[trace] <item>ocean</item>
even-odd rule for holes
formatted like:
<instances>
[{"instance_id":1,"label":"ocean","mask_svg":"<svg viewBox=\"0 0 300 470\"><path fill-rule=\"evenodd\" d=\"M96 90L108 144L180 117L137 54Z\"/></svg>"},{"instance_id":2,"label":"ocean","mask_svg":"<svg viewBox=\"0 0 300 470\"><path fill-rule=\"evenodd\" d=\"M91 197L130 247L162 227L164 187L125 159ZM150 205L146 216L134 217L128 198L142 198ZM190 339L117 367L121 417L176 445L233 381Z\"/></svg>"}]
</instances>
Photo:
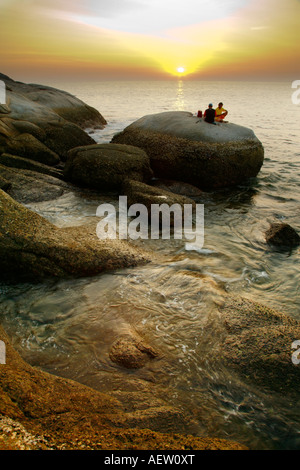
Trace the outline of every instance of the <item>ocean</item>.
<instances>
[{"instance_id":1,"label":"ocean","mask_svg":"<svg viewBox=\"0 0 300 470\"><path fill-rule=\"evenodd\" d=\"M195 417L193 427L187 431L195 434L236 440L254 449L300 449L300 410L296 403L292 403L282 395L266 393L239 380L225 367L205 368L199 348L199 336L204 335L212 345L217 334L209 320L215 313L215 306L223 292L256 301L300 320L299 269L299 249L285 252L271 248L266 244L264 235L271 222L282 221L292 225L300 234L300 130L300 106L292 103L292 82L256 82L188 81L183 79L170 81L143 81L53 82L43 83L68 91L100 111L109 124L102 130L86 129L98 143L110 142L113 135L144 115L168 111L204 111L210 101L216 106L221 101L229 112L227 120L251 128L263 144L265 151L264 164L258 176L237 187L205 193L201 199L205 209L205 233L203 249L188 248L181 240L143 241L143 246L155 251L158 258L147 266L75 281L46 282L36 285L1 286L0 297L1 306L0 321L14 339L14 346L27 361L49 372L76 380L102 391L112 392L123 379L134 389L133 380L157 384L157 394ZM109 348L118 333L136 331L165 356L158 366L152 365L133 372L115 367L109 360ZM78 225L95 216L99 201L68 193L57 200L27 205L58 226Z\"/></svg>"}]
</instances>

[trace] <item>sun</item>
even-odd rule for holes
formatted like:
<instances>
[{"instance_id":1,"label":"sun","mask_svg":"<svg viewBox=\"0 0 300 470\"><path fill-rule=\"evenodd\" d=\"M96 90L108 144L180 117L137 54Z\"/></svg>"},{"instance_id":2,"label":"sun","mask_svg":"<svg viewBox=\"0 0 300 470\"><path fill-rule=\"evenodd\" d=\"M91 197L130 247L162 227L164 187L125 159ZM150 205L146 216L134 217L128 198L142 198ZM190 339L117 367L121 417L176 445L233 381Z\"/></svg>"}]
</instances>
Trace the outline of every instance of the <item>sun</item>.
<instances>
[{"instance_id":1,"label":"sun","mask_svg":"<svg viewBox=\"0 0 300 470\"><path fill-rule=\"evenodd\" d=\"M178 73L183 74L185 72L185 68L183 67L178 67L177 70Z\"/></svg>"}]
</instances>

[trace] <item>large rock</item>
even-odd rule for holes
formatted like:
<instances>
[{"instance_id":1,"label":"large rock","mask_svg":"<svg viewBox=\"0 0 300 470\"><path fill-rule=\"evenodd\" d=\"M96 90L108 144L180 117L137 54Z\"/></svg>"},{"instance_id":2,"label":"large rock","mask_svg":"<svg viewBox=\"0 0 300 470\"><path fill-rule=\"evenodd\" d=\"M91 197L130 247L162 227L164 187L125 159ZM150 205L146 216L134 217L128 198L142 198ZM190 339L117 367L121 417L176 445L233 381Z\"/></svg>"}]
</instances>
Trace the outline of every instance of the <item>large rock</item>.
<instances>
[{"instance_id":1,"label":"large rock","mask_svg":"<svg viewBox=\"0 0 300 470\"><path fill-rule=\"evenodd\" d=\"M97 144L91 146L75 148L69 152L64 171L66 178L70 181L76 184L100 190L120 190L123 181L127 178L143 182L149 181L152 176L152 171L149 163L149 159L145 152L138 148L126 145L108 144Z\"/></svg>"},{"instance_id":2,"label":"large rock","mask_svg":"<svg viewBox=\"0 0 300 470\"><path fill-rule=\"evenodd\" d=\"M72 227L65 229L59 229L43 218L15 201L4 192L0 190L0 276L5 279L20 280L38 280L48 277L93 276L104 271L133 266L147 262L146 256L126 243L118 240L99 240L96 235L96 224L78 227Z\"/></svg>"},{"instance_id":3,"label":"large rock","mask_svg":"<svg viewBox=\"0 0 300 470\"><path fill-rule=\"evenodd\" d=\"M146 151L150 158L152 168L156 177L173 179L186 182L206 190L234 185L256 176L260 170L264 160L264 150L261 143L250 129L231 123L219 123L215 125L211 125L187 112L166 112L143 117L129 126L122 132L114 136L111 142L138 146Z\"/></svg>"},{"instance_id":4,"label":"large rock","mask_svg":"<svg viewBox=\"0 0 300 470\"><path fill-rule=\"evenodd\" d=\"M99 112L69 93L46 86L17 82L4 75L0 74L0 79L6 83L6 105L0 106L0 152L6 152L30 159L36 160L47 164L54 165L59 161L59 157L64 160L66 156L67 151L76 146L92 144L96 142L82 129L89 127L103 128L106 122Z\"/></svg>"}]
</instances>

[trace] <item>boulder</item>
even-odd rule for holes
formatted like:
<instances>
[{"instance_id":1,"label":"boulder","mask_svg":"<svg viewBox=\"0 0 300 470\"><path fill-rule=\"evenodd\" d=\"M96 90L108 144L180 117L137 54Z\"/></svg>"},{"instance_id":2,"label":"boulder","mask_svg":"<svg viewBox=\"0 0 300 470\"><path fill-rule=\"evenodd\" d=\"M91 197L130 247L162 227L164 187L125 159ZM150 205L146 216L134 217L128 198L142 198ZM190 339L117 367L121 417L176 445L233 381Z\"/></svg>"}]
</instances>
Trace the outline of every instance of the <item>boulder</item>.
<instances>
[{"instance_id":1,"label":"boulder","mask_svg":"<svg viewBox=\"0 0 300 470\"><path fill-rule=\"evenodd\" d=\"M57 153L60 157L62 161L66 161L68 151L76 147L80 146L91 145L96 144L94 140L78 126L72 123L66 123L56 122L52 123L47 122L47 123L40 124L44 131L46 136L43 142L52 150Z\"/></svg>"},{"instance_id":2,"label":"boulder","mask_svg":"<svg viewBox=\"0 0 300 470\"><path fill-rule=\"evenodd\" d=\"M4 75L0 74L0 79L6 83L6 104L0 107L0 152L10 153L51 165L55 165L60 158L65 159L67 151L76 146L94 144L95 142L83 129L88 128L103 128L106 122L99 112L69 93L46 86L17 82Z\"/></svg>"},{"instance_id":3,"label":"boulder","mask_svg":"<svg viewBox=\"0 0 300 470\"><path fill-rule=\"evenodd\" d=\"M115 240L99 240L96 235L96 224L84 226L59 229L43 218L12 199L9 195L0 190L0 276L14 281L23 280L40 280L44 278L49 278L92 276L105 271L134 266L148 261L145 255L140 251L132 247L126 242Z\"/></svg>"},{"instance_id":4,"label":"boulder","mask_svg":"<svg viewBox=\"0 0 300 470\"><path fill-rule=\"evenodd\" d=\"M64 170L65 178L73 183L93 189L104 190L120 191L123 181L127 178L143 182L147 182L151 179L152 175L148 157L144 151L138 148L129 145L107 144L97 144L90 146L75 148L68 153L67 161Z\"/></svg>"},{"instance_id":5,"label":"boulder","mask_svg":"<svg viewBox=\"0 0 300 470\"><path fill-rule=\"evenodd\" d=\"M26 84L21 82L17 82L6 76L0 74L0 79L6 83L7 106L9 110L10 117L15 120L22 120L39 125L40 121L71 122L78 125L82 128L93 127L103 128L106 123L106 121L97 110L89 106L79 99L68 92L48 86L36 84Z\"/></svg>"},{"instance_id":6,"label":"boulder","mask_svg":"<svg viewBox=\"0 0 300 470\"><path fill-rule=\"evenodd\" d=\"M151 183L152 186L161 189L183 196L190 198L198 198L203 196L203 192L197 187L187 183L181 181L161 179L154 179Z\"/></svg>"},{"instance_id":7,"label":"boulder","mask_svg":"<svg viewBox=\"0 0 300 470\"><path fill-rule=\"evenodd\" d=\"M156 177L173 179L179 181L183 181L205 190L221 188L241 183L248 179L257 175L263 163L264 155L264 148L252 130L232 123L219 123L211 125L187 112L165 112L146 116L133 123L122 132L113 137L112 142L137 146L146 151L150 158L151 166Z\"/></svg>"},{"instance_id":8,"label":"boulder","mask_svg":"<svg viewBox=\"0 0 300 470\"><path fill-rule=\"evenodd\" d=\"M47 165L24 158L9 154L3 153L0 157L0 165L8 167L21 169L34 171L38 173L44 174L58 178L63 179L63 174L62 170L57 169Z\"/></svg>"},{"instance_id":9,"label":"boulder","mask_svg":"<svg viewBox=\"0 0 300 470\"><path fill-rule=\"evenodd\" d=\"M153 205L158 206L162 208L164 204L168 206L168 210L165 215L167 216L164 223L168 224L169 219L170 221L170 228L177 225L178 228L183 227L185 205L191 206L193 211L196 209L196 204L193 200L187 197L170 192L166 190L155 187L137 181L127 180L123 184L122 189L123 189L122 193L128 197L128 206L135 204L143 204L147 209L149 222L154 227L157 223L157 228L162 228L164 218L161 212L158 216L158 219L152 219L153 213Z\"/></svg>"},{"instance_id":10,"label":"boulder","mask_svg":"<svg viewBox=\"0 0 300 470\"><path fill-rule=\"evenodd\" d=\"M63 195L64 191L70 188L68 184L60 180L55 177L44 174L38 173L35 171L8 167L0 164L0 176L2 180L7 182L9 186L5 185L0 189L5 190L13 199L24 204L35 202L47 201L55 199Z\"/></svg>"},{"instance_id":11,"label":"boulder","mask_svg":"<svg viewBox=\"0 0 300 470\"><path fill-rule=\"evenodd\" d=\"M159 355L152 347L147 344L140 338L130 335L123 335L116 340L113 344L109 354L111 361L123 367L130 369L137 369L141 368L150 360L155 358Z\"/></svg>"},{"instance_id":12,"label":"boulder","mask_svg":"<svg viewBox=\"0 0 300 470\"><path fill-rule=\"evenodd\" d=\"M21 157L27 157L32 160L48 165L52 166L58 164L60 160L59 156L38 140L33 136L29 134L22 134L14 138L8 140L6 148L7 152Z\"/></svg>"},{"instance_id":13,"label":"boulder","mask_svg":"<svg viewBox=\"0 0 300 470\"><path fill-rule=\"evenodd\" d=\"M220 329L217 330L220 343L214 350L213 356L221 359L223 364L235 371L247 381L260 387L265 391L296 395L299 400L300 378L299 366L294 365L292 361L292 344L296 339L300 339L300 322L287 315L248 299L228 296L220 308Z\"/></svg>"},{"instance_id":14,"label":"boulder","mask_svg":"<svg viewBox=\"0 0 300 470\"><path fill-rule=\"evenodd\" d=\"M282 247L291 248L296 247L300 245L300 237L293 227L288 224L284 223L273 223L267 231L265 235L266 235L266 241L270 244L278 247Z\"/></svg>"},{"instance_id":15,"label":"boulder","mask_svg":"<svg viewBox=\"0 0 300 470\"><path fill-rule=\"evenodd\" d=\"M195 208L195 201L185 196L176 194L169 191L165 189L161 189L160 187L153 186L137 181L126 179L122 186L124 195L128 195L128 204L131 205L137 203L142 204L146 206L149 212L152 204L168 204L170 207L174 204L179 204L183 208L185 204L190 204Z\"/></svg>"}]
</instances>

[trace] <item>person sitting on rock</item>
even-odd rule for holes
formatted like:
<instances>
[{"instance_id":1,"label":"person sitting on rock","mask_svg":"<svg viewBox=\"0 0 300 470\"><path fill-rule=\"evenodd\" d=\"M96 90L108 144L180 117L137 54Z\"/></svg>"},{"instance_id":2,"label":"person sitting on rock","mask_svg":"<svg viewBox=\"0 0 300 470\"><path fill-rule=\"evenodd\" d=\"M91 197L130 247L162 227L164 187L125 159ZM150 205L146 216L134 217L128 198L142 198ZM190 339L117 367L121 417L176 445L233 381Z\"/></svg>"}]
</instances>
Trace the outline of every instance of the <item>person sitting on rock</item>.
<instances>
[{"instance_id":1,"label":"person sitting on rock","mask_svg":"<svg viewBox=\"0 0 300 470\"><path fill-rule=\"evenodd\" d=\"M221 101L215 111L215 120L218 122L228 122L223 119L227 116L228 112L228 111L223 108L223 104Z\"/></svg>"},{"instance_id":2,"label":"person sitting on rock","mask_svg":"<svg viewBox=\"0 0 300 470\"><path fill-rule=\"evenodd\" d=\"M205 110L204 116L204 120L207 122L211 124L215 124L215 109L213 109L213 104L211 103L208 105L208 109Z\"/></svg>"}]
</instances>

